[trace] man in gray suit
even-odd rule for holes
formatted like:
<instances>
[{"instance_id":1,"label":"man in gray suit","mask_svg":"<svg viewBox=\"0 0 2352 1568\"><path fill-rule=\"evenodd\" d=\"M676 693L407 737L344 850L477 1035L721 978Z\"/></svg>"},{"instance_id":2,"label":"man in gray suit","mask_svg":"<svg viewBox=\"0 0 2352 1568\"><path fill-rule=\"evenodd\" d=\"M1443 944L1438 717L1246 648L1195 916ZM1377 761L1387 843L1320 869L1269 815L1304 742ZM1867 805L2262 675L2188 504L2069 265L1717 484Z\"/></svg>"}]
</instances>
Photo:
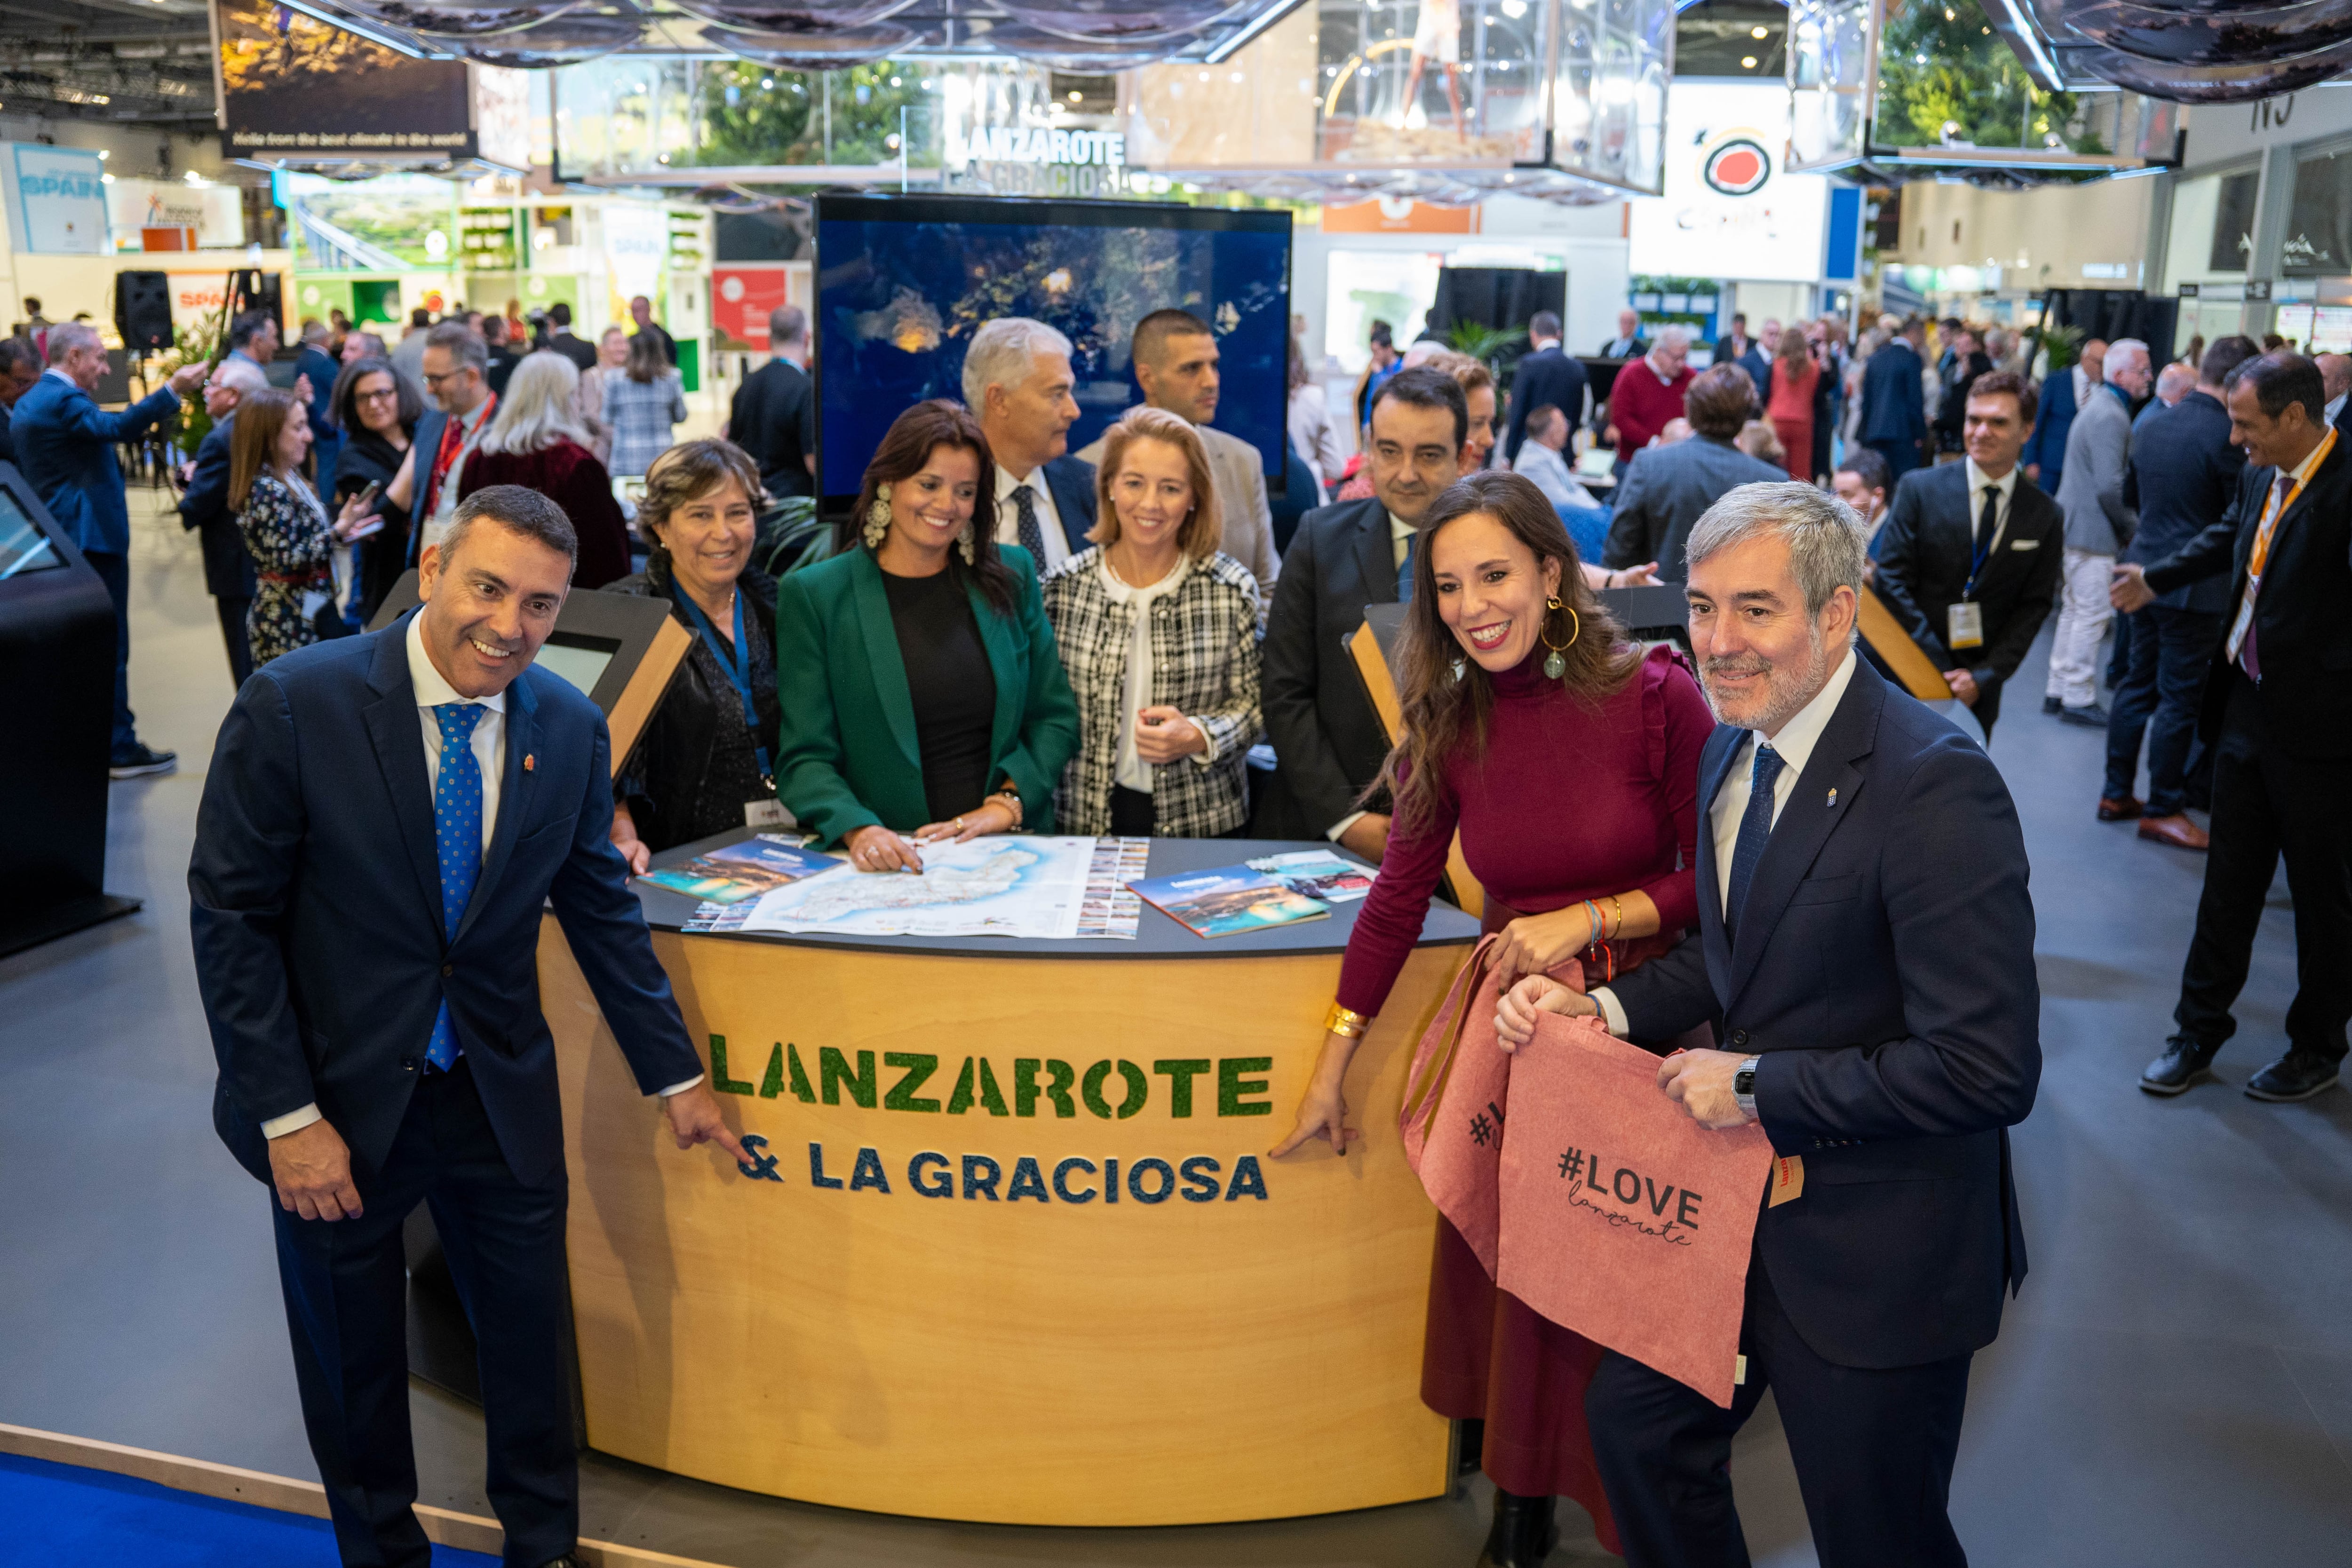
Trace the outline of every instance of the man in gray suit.
<instances>
[{"instance_id":1,"label":"man in gray suit","mask_svg":"<svg viewBox=\"0 0 2352 1568\"><path fill-rule=\"evenodd\" d=\"M1195 426L1206 449L1223 517L1222 550L1249 570L1259 582L1262 606L1270 606L1280 567L1260 451L1253 445L1210 426L1220 397L1219 349L1210 325L1186 310L1155 310L1136 325L1130 343L1134 371L1148 405L1179 415ZM1099 467L1106 440L1098 438L1077 454L1086 462Z\"/></svg>"},{"instance_id":2,"label":"man in gray suit","mask_svg":"<svg viewBox=\"0 0 2352 1568\"><path fill-rule=\"evenodd\" d=\"M2110 342L2103 365L2103 381L2079 410L2068 434L2057 500L2065 519L2063 584L2043 708L2055 707L2063 721L2105 730L2109 715L2096 701L2097 655L2113 611L2107 595L2116 557L2136 527L2136 515L2122 499L2129 468L2132 400L2147 395L2151 379L2150 354L2144 341L2125 339Z\"/></svg>"},{"instance_id":3,"label":"man in gray suit","mask_svg":"<svg viewBox=\"0 0 2352 1568\"><path fill-rule=\"evenodd\" d=\"M1738 451L1732 442L1756 410L1756 388L1748 373L1735 364L1719 363L1694 378L1685 395L1685 413L1696 434L1691 439L1638 451L1620 483L1603 559L1612 571L1655 562L1658 580L1679 582L1688 577L1684 545L1695 522L1717 500L1733 489L1750 482L1787 482L1787 470Z\"/></svg>"}]
</instances>

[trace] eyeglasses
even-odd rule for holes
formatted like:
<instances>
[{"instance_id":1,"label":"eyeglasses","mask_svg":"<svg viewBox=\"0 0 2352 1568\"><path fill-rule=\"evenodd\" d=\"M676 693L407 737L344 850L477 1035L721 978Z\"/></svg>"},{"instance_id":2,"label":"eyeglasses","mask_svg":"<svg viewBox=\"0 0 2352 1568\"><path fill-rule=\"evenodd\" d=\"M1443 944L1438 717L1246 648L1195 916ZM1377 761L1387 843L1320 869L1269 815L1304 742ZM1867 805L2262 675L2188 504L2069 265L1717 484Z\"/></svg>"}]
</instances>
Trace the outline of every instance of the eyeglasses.
<instances>
[{"instance_id":1,"label":"eyeglasses","mask_svg":"<svg viewBox=\"0 0 2352 1568\"><path fill-rule=\"evenodd\" d=\"M472 373L473 367L466 366L457 370L437 374L427 373L423 374L424 386L428 392L436 391L440 383L454 377Z\"/></svg>"},{"instance_id":2,"label":"eyeglasses","mask_svg":"<svg viewBox=\"0 0 2352 1568\"><path fill-rule=\"evenodd\" d=\"M398 395L395 387L358 392L355 395L355 400L363 403L388 400L396 401Z\"/></svg>"}]
</instances>

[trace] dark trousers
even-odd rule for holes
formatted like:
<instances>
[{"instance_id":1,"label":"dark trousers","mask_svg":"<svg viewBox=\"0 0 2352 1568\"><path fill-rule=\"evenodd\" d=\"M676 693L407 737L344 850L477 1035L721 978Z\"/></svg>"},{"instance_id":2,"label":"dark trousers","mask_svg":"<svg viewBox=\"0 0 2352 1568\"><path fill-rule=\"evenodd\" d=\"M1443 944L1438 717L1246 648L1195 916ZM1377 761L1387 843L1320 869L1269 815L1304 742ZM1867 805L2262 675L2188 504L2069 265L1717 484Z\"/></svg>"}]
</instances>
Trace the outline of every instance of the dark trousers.
<instances>
[{"instance_id":1,"label":"dark trousers","mask_svg":"<svg viewBox=\"0 0 2352 1568\"><path fill-rule=\"evenodd\" d=\"M417 1490L409 1421L403 1221L420 1201L428 1205L477 1340L487 1428L487 1494L505 1531L509 1568L535 1568L572 1550L577 1538L577 1470L564 1346L566 1176L561 1168L537 1187L520 1184L508 1168L463 1058L451 1074L427 1073L419 1082L381 1174L361 1183L362 1217L307 1222L271 1203L305 1426L326 1492L342 1562L351 1568L428 1568L431 1546L411 1510Z\"/></svg>"},{"instance_id":2,"label":"dark trousers","mask_svg":"<svg viewBox=\"0 0 2352 1568\"><path fill-rule=\"evenodd\" d=\"M126 554L85 549L83 555L100 579L113 605L117 624L113 710L110 743L111 755L119 761L138 744L134 718L128 701L127 667L129 651L128 604L129 567Z\"/></svg>"},{"instance_id":3,"label":"dark trousers","mask_svg":"<svg viewBox=\"0 0 2352 1568\"><path fill-rule=\"evenodd\" d=\"M1969 1356L1892 1370L1852 1368L1825 1362L1805 1343L1781 1309L1762 1260L1751 1256L1740 1344L1748 1373L1727 1411L1686 1386L1615 1352L1605 1352L1586 1394L1586 1409L1603 1484L1632 1568L1743 1568L1750 1562L1732 1496L1728 1468L1732 1441L1769 1385L1775 1395L1822 1568L1964 1568L1967 1560L1947 1513L1949 1481L1962 1424Z\"/></svg>"},{"instance_id":4,"label":"dark trousers","mask_svg":"<svg viewBox=\"0 0 2352 1568\"><path fill-rule=\"evenodd\" d=\"M240 688L252 670L251 650L247 627L247 620L252 601L250 597L215 597L216 610L228 658L233 684Z\"/></svg>"},{"instance_id":5,"label":"dark trousers","mask_svg":"<svg viewBox=\"0 0 2352 1568\"><path fill-rule=\"evenodd\" d=\"M2233 668L2221 735L2215 749L2210 841L2205 879L2175 1017L2181 1033L2217 1045L2235 1033L2231 1007L2247 977L2252 950L2276 868L2283 856L2294 907L2299 988L2284 1019L2289 1044L2339 1061L2347 1055L2347 1023L2352 1015L2352 820L2345 806L2352 794L2352 760L2289 757L2269 741L2252 683Z\"/></svg>"},{"instance_id":6,"label":"dark trousers","mask_svg":"<svg viewBox=\"0 0 2352 1568\"><path fill-rule=\"evenodd\" d=\"M1885 459L1889 471L1889 494L1891 498L1894 485L1903 474L1922 466L1919 444L1915 441L1897 439L1865 440L1863 444L1876 451Z\"/></svg>"},{"instance_id":7,"label":"dark trousers","mask_svg":"<svg viewBox=\"0 0 2352 1568\"><path fill-rule=\"evenodd\" d=\"M2119 636L2129 650L2123 680L2111 682L2106 773L2102 794L2112 800L2129 797L2136 784L2143 731L2147 738L2149 788L2146 805L2150 816L2176 815L2185 806L2188 773L2205 677L2222 626L2221 615L2156 605L2118 619Z\"/></svg>"},{"instance_id":8,"label":"dark trousers","mask_svg":"<svg viewBox=\"0 0 2352 1568\"><path fill-rule=\"evenodd\" d=\"M1114 784L1110 799L1110 833L1119 837L1153 837L1156 819L1156 812L1152 795Z\"/></svg>"}]
</instances>

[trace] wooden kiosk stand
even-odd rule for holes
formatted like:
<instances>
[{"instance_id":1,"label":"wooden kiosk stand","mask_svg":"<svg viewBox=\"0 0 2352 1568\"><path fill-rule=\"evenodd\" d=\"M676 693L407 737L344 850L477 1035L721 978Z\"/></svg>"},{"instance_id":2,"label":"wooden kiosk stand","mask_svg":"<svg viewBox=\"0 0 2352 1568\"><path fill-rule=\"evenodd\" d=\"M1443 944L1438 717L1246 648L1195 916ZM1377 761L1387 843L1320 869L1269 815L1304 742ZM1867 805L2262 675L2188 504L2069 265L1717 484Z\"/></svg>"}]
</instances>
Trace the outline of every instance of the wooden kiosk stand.
<instances>
[{"instance_id":1,"label":"wooden kiosk stand","mask_svg":"<svg viewBox=\"0 0 2352 1568\"><path fill-rule=\"evenodd\" d=\"M1286 1517L1440 1497L1451 1487L1450 1424L1421 1405L1418 1388L1435 1214L1401 1155L1395 1128L1410 1053L1478 931L1475 919L1438 904L1351 1071L1352 1121L1369 1135L1344 1159L1321 1144L1274 1162L1317 1053L1357 903L1321 921L1203 941L1147 904L1136 941L812 937L682 931L695 900L638 883L653 941L731 1123L756 1154L749 1173L716 1148L680 1153L633 1080L553 916L542 921L538 982L559 1058L571 1190L568 1248L584 1440L598 1450L699 1479L823 1504L950 1520L1055 1525L1173 1524ZM618 768L688 645L659 600L575 592L541 661L583 686L608 713ZM1216 867L1307 845L1155 838L1147 875ZM667 866L748 836L745 828L657 857ZM383 622L415 603L409 582L386 601Z\"/></svg>"}]
</instances>

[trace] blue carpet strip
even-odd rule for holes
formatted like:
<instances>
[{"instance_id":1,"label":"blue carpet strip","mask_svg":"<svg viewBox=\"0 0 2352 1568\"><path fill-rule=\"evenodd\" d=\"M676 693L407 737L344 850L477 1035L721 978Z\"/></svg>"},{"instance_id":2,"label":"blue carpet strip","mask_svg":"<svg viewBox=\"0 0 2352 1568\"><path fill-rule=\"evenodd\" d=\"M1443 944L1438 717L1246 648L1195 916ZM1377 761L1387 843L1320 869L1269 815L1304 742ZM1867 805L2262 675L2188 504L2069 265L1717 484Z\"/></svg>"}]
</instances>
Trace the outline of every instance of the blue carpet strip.
<instances>
[{"instance_id":1,"label":"blue carpet strip","mask_svg":"<svg viewBox=\"0 0 2352 1568\"><path fill-rule=\"evenodd\" d=\"M173 1489L148 1481L47 1461L0 1455L0 1562L8 1568L331 1568L339 1560L328 1521ZM432 1551L435 1568L499 1568L496 1557L437 1546Z\"/></svg>"}]
</instances>

